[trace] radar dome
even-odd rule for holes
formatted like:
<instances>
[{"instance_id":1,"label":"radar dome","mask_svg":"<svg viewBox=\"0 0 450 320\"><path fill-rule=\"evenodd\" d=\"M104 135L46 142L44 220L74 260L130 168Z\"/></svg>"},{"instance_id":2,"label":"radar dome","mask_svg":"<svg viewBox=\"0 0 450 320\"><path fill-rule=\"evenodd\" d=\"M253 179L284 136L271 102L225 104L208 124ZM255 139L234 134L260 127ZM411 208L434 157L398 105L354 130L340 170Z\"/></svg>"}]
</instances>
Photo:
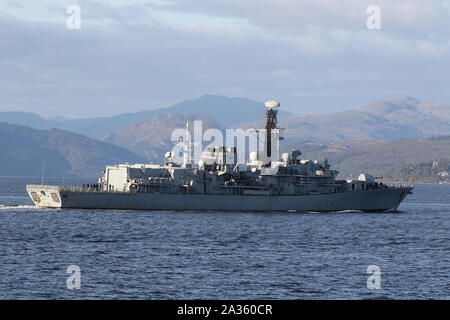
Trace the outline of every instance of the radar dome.
<instances>
[{"instance_id":1,"label":"radar dome","mask_svg":"<svg viewBox=\"0 0 450 320\"><path fill-rule=\"evenodd\" d=\"M290 157L290 154L288 153L283 153L281 157L282 161L284 162L288 162Z\"/></svg>"},{"instance_id":2,"label":"radar dome","mask_svg":"<svg viewBox=\"0 0 450 320\"><path fill-rule=\"evenodd\" d=\"M280 106L280 103L276 101L272 100L265 102L265 106L268 108L276 108Z\"/></svg>"},{"instance_id":3,"label":"radar dome","mask_svg":"<svg viewBox=\"0 0 450 320\"><path fill-rule=\"evenodd\" d=\"M173 156L172 152L170 151L165 153L165 158L172 158Z\"/></svg>"}]
</instances>

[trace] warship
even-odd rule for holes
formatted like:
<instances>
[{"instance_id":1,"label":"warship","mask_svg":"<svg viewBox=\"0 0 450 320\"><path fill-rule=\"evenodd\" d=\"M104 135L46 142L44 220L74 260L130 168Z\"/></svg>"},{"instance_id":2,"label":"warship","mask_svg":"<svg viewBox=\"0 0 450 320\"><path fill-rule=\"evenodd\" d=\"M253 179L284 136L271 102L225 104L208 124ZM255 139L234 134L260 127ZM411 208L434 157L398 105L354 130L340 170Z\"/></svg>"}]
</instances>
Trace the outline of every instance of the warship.
<instances>
[{"instance_id":1,"label":"warship","mask_svg":"<svg viewBox=\"0 0 450 320\"><path fill-rule=\"evenodd\" d=\"M396 211L403 199L412 192L413 186L404 184L385 184L370 174L362 173L354 180L338 180L338 170L333 170L326 159L322 162L302 158L302 153L297 149L279 156L278 141L282 140L276 114L280 105L277 101L269 101L265 103L266 108L265 128L256 131L264 140L260 151L252 152L245 163L237 163L237 148L220 145L209 148L201 154L201 159L193 160L190 142L186 139L182 152L182 161L175 161L174 152L166 152L164 164L122 164L106 166L97 184L79 186L37 185L27 185L26 190L36 206L52 208L151 210L220 211L280 212L323 212L356 211L373 212Z\"/></svg>"}]
</instances>

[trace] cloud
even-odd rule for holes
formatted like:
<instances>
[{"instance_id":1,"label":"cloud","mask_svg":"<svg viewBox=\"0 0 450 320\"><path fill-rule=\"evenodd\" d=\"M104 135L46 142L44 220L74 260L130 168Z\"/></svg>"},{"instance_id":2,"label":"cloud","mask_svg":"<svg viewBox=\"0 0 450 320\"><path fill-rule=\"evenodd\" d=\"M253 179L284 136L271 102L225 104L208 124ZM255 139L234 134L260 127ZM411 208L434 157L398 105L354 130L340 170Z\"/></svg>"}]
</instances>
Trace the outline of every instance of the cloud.
<instances>
[{"instance_id":1,"label":"cloud","mask_svg":"<svg viewBox=\"0 0 450 320\"><path fill-rule=\"evenodd\" d=\"M418 1L378 1L382 9L382 31L369 31L366 27L366 1L329 1L251 0L243 1L189 0L165 2L161 1L111 1L81 0L83 22L81 31L73 31L65 29L65 11L54 1L45 1L45 15L35 19L22 18L16 11L0 17L0 110L26 110L48 115L63 115L73 117L104 115L162 107L186 99L194 98L207 93L246 97L262 101L269 98L281 100L284 108L299 112L310 113L332 111L358 106L370 100L406 94L425 99L450 101L450 92L447 79L450 68L450 43L448 39L448 11L441 1L430 1L425 5Z\"/></svg>"},{"instance_id":2,"label":"cloud","mask_svg":"<svg viewBox=\"0 0 450 320\"><path fill-rule=\"evenodd\" d=\"M284 32L298 33L310 26L317 26L332 29L344 29L354 31L358 31L366 27L366 20L368 16L365 10L371 5L376 5L380 7L385 29L410 31L414 30L418 31L423 30L447 33L450 13L448 1L436 0L423 1L417 0L376 0L304 0L300 1L294 0L248 0L244 1L232 0L227 1L219 0L173 0L164 4L154 4L153 7L162 10L186 12L195 12L218 16L240 18L262 28Z\"/></svg>"}]
</instances>

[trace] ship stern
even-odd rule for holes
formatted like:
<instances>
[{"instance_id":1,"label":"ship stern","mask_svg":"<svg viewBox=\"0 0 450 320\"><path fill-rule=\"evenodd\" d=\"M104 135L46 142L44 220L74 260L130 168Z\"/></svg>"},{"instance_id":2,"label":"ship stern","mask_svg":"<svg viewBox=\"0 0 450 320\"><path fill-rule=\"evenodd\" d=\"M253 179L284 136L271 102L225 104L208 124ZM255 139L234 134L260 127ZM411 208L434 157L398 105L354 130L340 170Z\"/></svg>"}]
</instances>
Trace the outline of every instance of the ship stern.
<instances>
[{"instance_id":1,"label":"ship stern","mask_svg":"<svg viewBox=\"0 0 450 320\"><path fill-rule=\"evenodd\" d=\"M35 205L42 207L51 208L62 208L62 199L59 186L39 185L27 185L26 190L29 196Z\"/></svg>"}]
</instances>

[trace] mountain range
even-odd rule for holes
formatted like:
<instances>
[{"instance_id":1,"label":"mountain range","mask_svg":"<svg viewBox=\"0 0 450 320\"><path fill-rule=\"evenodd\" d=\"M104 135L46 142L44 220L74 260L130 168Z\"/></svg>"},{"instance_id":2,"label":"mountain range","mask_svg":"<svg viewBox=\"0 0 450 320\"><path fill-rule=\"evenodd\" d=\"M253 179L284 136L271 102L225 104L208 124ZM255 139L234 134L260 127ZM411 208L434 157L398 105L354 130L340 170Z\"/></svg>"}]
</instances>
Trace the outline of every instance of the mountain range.
<instances>
[{"instance_id":1,"label":"mountain range","mask_svg":"<svg viewBox=\"0 0 450 320\"><path fill-rule=\"evenodd\" d=\"M214 120L198 114L165 114L154 117L121 130L115 134L109 136L103 141L126 148L131 151L146 158L148 161L162 161L165 153L173 148L174 144L171 138L172 132L177 129L184 129L187 122L192 123L195 121L202 121L202 129L215 128L220 128L220 125ZM189 133L193 134L192 126Z\"/></svg>"},{"instance_id":2,"label":"mountain range","mask_svg":"<svg viewBox=\"0 0 450 320\"><path fill-rule=\"evenodd\" d=\"M341 178L357 178L358 174L363 173L370 173L378 176L382 176L391 181L400 180L404 182L408 182L410 176L401 178L398 172L415 164L438 161L445 159L450 159L450 136L443 136L421 139L401 139L393 141L371 140L359 140L336 142L332 143L312 142L295 143L286 145L282 150L286 152L296 148L301 150L305 159L328 159L334 168L338 170ZM427 182L422 179L421 182Z\"/></svg>"},{"instance_id":3,"label":"mountain range","mask_svg":"<svg viewBox=\"0 0 450 320\"><path fill-rule=\"evenodd\" d=\"M319 115L296 114L280 119L280 126L284 128L284 134L286 138L296 141L309 141L332 142L355 140L393 140L405 138L424 138L433 136L450 134L450 104L430 102L422 102L408 96L398 98L374 101L363 107L351 110ZM260 122L252 122L238 125L243 128L260 127Z\"/></svg>"},{"instance_id":4,"label":"mountain range","mask_svg":"<svg viewBox=\"0 0 450 320\"><path fill-rule=\"evenodd\" d=\"M73 132L97 139L104 139L109 136L140 122L160 115L171 114L197 114L208 115L223 127L228 127L236 125L242 122L248 122L257 120L261 118L263 107L263 103L243 98L232 98L215 95L206 95L197 99L191 100L186 100L168 107L132 113L125 113L109 117L98 117L82 119L67 119L59 117L55 117L48 119L42 117L34 113L18 112L0 112L0 121L10 123L33 127L40 129L47 129L56 128ZM280 115L282 117L291 115L293 113L281 110Z\"/></svg>"},{"instance_id":5,"label":"mountain range","mask_svg":"<svg viewBox=\"0 0 450 320\"><path fill-rule=\"evenodd\" d=\"M71 176L84 177L97 177L105 165L129 162L146 162L143 158L123 148L69 132L57 129L41 130L19 125L0 123L0 176L40 176L44 173L47 177L67 177Z\"/></svg>"},{"instance_id":6,"label":"mountain range","mask_svg":"<svg viewBox=\"0 0 450 320\"><path fill-rule=\"evenodd\" d=\"M280 110L280 124L285 130L285 137L297 141L310 141L333 142L359 139L376 140L392 140L404 138L424 138L433 136L450 134L450 104L435 102L422 102L408 96L403 96L398 98L375 101L356 109L326 114L295 114ZM197 99L184 101L169 107L133 113L125 113L110 117L100 117L81 119L66 119L57 117L46 119L34 113L12 112L0 112L0 121L28 126L40 129L58 128L98 139L106 139L122 130L128 130L136 124L161 115L188 115L197 114L216 122L219 127L239 127L243 128L260 127L264 116L264 108L262 102L255 101L243 98L231 98L214 95L206 95Z\"/></svg>"},{"instance_id":7,"label":"mountain range","mask_svg":"<svg viewBox=\"0 0 450 320\"><path fill-rule=\"evenodd\" d=\"M67 119L56 117L45 119L36 114L15 112L0 112L0 121L9 123L0 125L0 147L3 151L0 157L3 167L1 174L30 175L40 175L42 161L50 165L46 171L56 175L96 175L105 164L120 162L139 162L160 161L173 145L171 134L175 128L183 128L187 121L201 120L204 128L246 128L263 126L264 110L263 103L247 99L207 95L197 99L184 101L169 107L135 113L126 113L112 117L80 119ZM341 177L350 177L361 172L368 172L397 179L412 167L422 170L438 159L442 164L450 158L450 104L435 102L422 102L407 95L397 98L374 101L360 108L326 114L294 114L280 110L279 122L285 136L284 151L297 147L303 151L305 158L322 159L327 157L341 173ZM101 138L102 142L92 138Z\"/></svg>"}]
</instances>

